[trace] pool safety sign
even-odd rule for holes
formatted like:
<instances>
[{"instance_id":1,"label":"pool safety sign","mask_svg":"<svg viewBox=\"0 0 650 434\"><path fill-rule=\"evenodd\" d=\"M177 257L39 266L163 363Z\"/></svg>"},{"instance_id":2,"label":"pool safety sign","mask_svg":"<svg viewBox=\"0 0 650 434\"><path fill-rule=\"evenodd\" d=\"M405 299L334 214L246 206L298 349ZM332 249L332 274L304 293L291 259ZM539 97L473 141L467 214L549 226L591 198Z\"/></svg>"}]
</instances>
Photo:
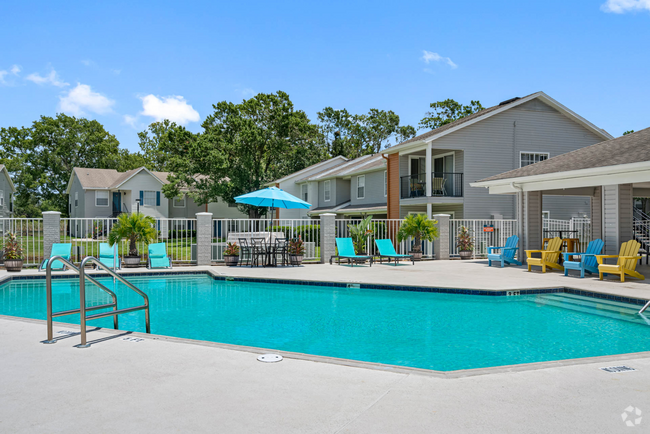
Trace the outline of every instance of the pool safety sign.
<instances>
[{"instance_id":1,"label":"pool safety sign","mask_svg":"<svg viewBox=\"0 0 650 434\"><path fill-rule=\"evenodd\" d=\"M484 225L483 228L483 232L494 232L494 226L492 225Z\"/></svg>"}]
</instances>

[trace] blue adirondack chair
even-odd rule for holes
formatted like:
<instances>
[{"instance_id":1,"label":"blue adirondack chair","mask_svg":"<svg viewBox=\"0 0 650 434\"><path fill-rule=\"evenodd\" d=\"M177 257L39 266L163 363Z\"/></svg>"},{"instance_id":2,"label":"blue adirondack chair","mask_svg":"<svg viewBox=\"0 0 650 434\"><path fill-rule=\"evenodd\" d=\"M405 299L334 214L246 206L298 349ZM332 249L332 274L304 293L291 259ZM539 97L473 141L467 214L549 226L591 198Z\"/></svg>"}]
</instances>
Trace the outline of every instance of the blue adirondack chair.
<instances>
[{"instance_id":1,"label":"blue adirondack chair","mask_svg":"<svg viewBox=\"0 0 650 434\"><path fill-rule=\"evenodd\" d=\"M518 243L519 239L517 235L513 235L508 238L505 246L501 247L488 247L488 263L490 267L493 261L499 261L501 264L502 269L505 264L515 264L520 266L523 264L515 259L515 255L518 249ZM493 253L494 250L499 250L501 252Z\"/></svg>"},{"instance_id":2,"label":"blue adirondack chair","mask_svg":"<svg viewBox=\"0 0 650 434\"><path fill-rule=\"evenodd\" d=\"M579 253L563 252L564 260L563 264L565 276L568 276L568 270L579 270L581 279L585 277L585 271L590 274L594 273L598 274L598 265L596 255L600 254L603 248L604 244L603 240L599 239L595 239L589 243L585 253ZM568 257L580 255L579 260L570 261Z\"/></svg>"}]
</instances>

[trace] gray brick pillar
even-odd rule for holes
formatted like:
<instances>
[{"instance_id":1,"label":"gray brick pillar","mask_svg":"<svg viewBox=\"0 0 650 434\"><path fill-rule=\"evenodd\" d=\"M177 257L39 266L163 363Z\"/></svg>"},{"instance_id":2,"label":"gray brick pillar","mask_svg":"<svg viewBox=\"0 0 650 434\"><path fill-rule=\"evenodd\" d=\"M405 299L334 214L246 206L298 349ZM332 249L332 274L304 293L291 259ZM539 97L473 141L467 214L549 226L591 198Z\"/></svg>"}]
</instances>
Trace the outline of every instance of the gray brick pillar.
<instances>
[{"instance_id":1,"label":"gray brick pillar","mask_svg":"<svg viewBox=\"0 0 650 434\"><path fill-rule=\"evenodd\" d=\"M212 226L213 214L206 212L196 213L197 223L196 233L197 247L197 265L211 265L212 261Z\"/></svg>"},{"instance_id":2,"label":"gray brick pillar","mask_svg":"<svg viewBox=\"0 0 650 434\"><path fill-rule=\"evenodd\" d=\"M53 244L61 242L61 230L60 225L61 217L61 213L57 211L48 211L42 213L43 219L43 228L44 250L44 257L46 258L50 256Z\"/></svg>"},{"instance_id":3,"label":"gray brick pillar","mask_svg":"<svg viewBox=\"0 0 650 434\"><path fill-rule=\"evenodd\" d=\"M335 221L336 215L331 213L320 214L320 249L321 263L327 263L331 257L335 255L335 240L336 236Z\"/></svg>"},{"instance_id":4,"label":"gray brick pillar","mask_svg":"<svg viewBox=\"0 0 650 434\"><path fill-rule=\"evenodd\" d=\"M448 260L450 257L450 214L436 214L432 216L434 220L437 220L437 225L439 232L439 238L434 241L434 252L436 260Z\"/></svg>"}]
</instances>

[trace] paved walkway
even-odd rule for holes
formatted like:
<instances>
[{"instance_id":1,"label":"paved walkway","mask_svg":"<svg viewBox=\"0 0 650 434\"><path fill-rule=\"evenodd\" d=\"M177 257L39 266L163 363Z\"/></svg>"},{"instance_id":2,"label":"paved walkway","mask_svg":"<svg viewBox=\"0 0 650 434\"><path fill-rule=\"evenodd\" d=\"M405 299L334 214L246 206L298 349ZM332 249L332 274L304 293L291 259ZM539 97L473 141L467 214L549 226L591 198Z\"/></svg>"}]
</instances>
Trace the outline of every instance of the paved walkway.
<instances>
[{"instance_id":1,"label":"paved walkway","mask_svg":"<svg viewBox=\"0 0 650 434\"><path fill-rule=\"evenodd\" d=\"M259 363L254 353L201 344L145 336L142 341L123 340L134 336L107 331L89 332L89 339L98 342L88 349L74 348L79 336L68 337L53 345L42 345L46 329L43 321L9 319L0 317L0 432L14 433L99 432L349 433L420 433L503 432L532 433L564 432L581 433L650 432L650 358L623 356L571 365L545 364L543 369L495 372L485 375L456 378L441 378L396 370L369 369L291 358L275 364ZM376 264L373 268L313 265L296 268L262 269L214 267L196 267L218 273L272 278L387 283L481 289L512 289L566 286L650 299L650 286L644 282L600 282L596 279L565 278L558 273L528 273L518 268L488 268L483 262L435 261L397 267ZM621 414L630 404L643 412L641 423L634 432L623 423ZM637 369L633 372L610 374L597 368L623 364ZM55 331L78 331L74 326L56 325ZM648 267L640 270L650 275Z\"/></svg>"}]
</instances>

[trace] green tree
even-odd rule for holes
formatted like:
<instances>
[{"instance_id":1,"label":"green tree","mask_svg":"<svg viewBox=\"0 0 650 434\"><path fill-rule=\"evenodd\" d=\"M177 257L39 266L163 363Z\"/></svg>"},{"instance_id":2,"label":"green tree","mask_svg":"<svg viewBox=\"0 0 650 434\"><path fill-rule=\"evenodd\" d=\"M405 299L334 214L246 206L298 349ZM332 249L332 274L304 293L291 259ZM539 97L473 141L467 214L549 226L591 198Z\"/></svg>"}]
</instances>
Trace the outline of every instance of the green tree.
<instances>
[{"instance_id":1,"label":"green tree","mask_svg":"<svg viewBox=\"0 0 650 434\"><path fill-rule=\"evenodd\" d=\"M635 130L627 130L629 131L625 131L623 134L623 135L627 135L635 132Z\"/></svg>"},{"instance_id":2,"label":"green tree","mask_svg":"<svg viewBox=\"0 0 650 434\"><path fill-rule=\"evenodd\" d=\"M124 152L120 152L118 140L112 134L108 133L100 123L95 120L71 117L64 114L59 114L55 117L43 116L29 127L16 128L14 127L0 129L0 161L7 166L17 187L16 210L17 215L34 217L46 210L58 210L67 215L67 187L73 167L108 168L121 169L130 157Z\"/></svg>"},{"instance_id":3,"label":"green tree","mask_svg":"<svg viewBox=\"0 0 650 434\"><path fill-rule=\"evenodd\" d=\"M367 114L355 115L350 114L346 109L336 110L330 107L325 107L318 115L321 131L324 136L331 156L343 155L348 158L356 158L363 155L379 153L383 147L391 146L393 139L395 144L413 137L416 131L411 125L400 125L400 117L392 111L372 109Z\"/></svg>"},{"instance_id":4,"label":"green tree","mask_svg":"<svg viewBox=\"0 0 650 434\"><path fill-rule=\"evenodd\" d=\"M151 170L156 171L166 171L165 153L162 151L163 145L167 148L170 146L169 141L170 133L180 128L177 124L167 120L160 122L155 122L149 125L148 129L138 133L139 140L139 144L146 167Z\"/></svg>"},{"instance_id":5,"label":"green tree","mask_svg":"<svg viewBox=\"0 0 650 434\"><path fill-rule=\"evenodd\" d=\"M431 103L429 108L434 109L426 113L424 118L420 121L419 126L420 129L435 129L452 122L477 112L483 110L484 108L479 101L470 100L470 105L463 105L452 99L445 99L447 100Z\"/></svg>"},{"instance_id":6,"label":"green tree","mask_svg":"<svg viewBox=\"0 0 650 434\"><path fill-rule=\"evenodd\" d=\"M322 138L317 126L311 123L303 111L295 110L288 94L280 91L273 94L259 94L238 104L224 101L213 106L214 112L206 118L202 125L204 131L195 135L181 127L169 132L167 140L161 142L161 150L167 154L167 170L172 173L169 178L170 183L162 187L167 198L179 196L181 187L189 187L190 195L199 203L221 199L234 204L234 197L262 188L264 184L322 160L326 155ZM258 217L267 210L240 204L239 209L252 217Z\"/></svg>"}]
</instances>

